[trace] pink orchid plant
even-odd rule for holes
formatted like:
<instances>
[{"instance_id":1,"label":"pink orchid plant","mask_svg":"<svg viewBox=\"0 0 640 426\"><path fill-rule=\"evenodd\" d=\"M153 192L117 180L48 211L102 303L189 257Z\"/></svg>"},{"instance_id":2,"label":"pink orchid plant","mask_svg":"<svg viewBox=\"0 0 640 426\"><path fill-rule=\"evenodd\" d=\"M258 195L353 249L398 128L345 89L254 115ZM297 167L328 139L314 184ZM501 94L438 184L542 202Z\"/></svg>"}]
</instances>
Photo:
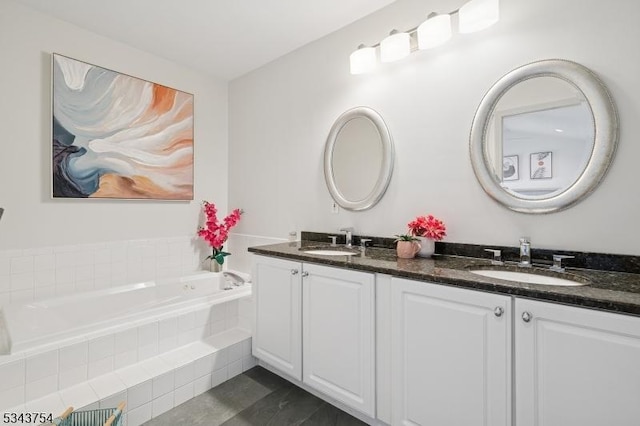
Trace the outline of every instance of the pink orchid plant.
<instances>
[{"instance_id":1,"label":"pink orchid plant","mask_svg":"<svg viewBox=\"0 0 640 426\"><path fill-rule=\"evenodd\" d=\"M206 219L205 226L198 229L197 235L206 241L212 249L212 254L206 258L214 260L221 265L224 263L224 258L231 254L223 250L223 245L227 240L230 229L237 225L244 210L238 209L234 210L220 222L217 217L217 210L215 204L211 203L207 201L203 201L203 206Z\"/></svg>"},{"instance_id":2,"label":"pink orchid plant","mask_svg":"<svg viewBox=\"0 0 640 426\"><path fill-rule=\"evenodd\" d=\"M432 215L428 215L426 216L419 216L414 220L408 223L409 231L411 235L425 237L437 241L442 240L446 235L446 227L443 222Z\"/></svg>"}]
</instances>

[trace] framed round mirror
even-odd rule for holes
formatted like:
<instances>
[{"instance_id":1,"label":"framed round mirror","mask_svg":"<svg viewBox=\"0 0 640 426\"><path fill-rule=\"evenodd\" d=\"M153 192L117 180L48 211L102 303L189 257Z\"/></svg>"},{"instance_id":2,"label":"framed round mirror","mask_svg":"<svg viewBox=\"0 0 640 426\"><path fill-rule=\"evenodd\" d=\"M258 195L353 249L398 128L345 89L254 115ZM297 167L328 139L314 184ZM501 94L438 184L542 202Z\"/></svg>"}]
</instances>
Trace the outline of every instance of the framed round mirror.
<instances>
[{"instance_id":1,"label":"framed round mirror","mask_svg":"<svg viewBox=\"0 0 640 426\"><path fill-rule=\"evenodd\" d=\"M487 93L480 103L472 124L470 140L470 153L472 165L477 178L484 190L498 202L515 211L527 213L548 213L564 209L578 202L594 190L604 176L613 159L618 138L618 121L614 104L605 86L590 70L579 64L564 60L544 60L520 67L503 76Z\"/></svg>"},{"instance_id":2,"label":"framed round mirror","mask_svg":"<svg viewBox=\"0 0 640 426\"><path fill-rule=\"evenodd\" d=\"M382 117L373 109L366 107L357 107L347 111L338 117L331 129L325 145L324 162L324 169L326 184L333 199L344 209L356 211L369 209L375 205L383 196L389 184L393 170L394 156L393 142L389 131Z\"/></svg>"}]
</instances>

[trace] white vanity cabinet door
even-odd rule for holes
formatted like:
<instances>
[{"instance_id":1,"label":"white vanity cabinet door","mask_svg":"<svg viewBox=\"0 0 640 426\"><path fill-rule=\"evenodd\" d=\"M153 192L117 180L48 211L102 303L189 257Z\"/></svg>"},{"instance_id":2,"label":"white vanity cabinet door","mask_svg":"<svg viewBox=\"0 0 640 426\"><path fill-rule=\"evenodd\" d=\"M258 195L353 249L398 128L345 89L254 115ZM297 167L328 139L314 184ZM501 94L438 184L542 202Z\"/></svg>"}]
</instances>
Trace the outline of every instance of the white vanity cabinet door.
<instances>
[{"instance_id":1,"label":"white vanity cabinet door","mask_svg":"<svg viewBox=\"0 0 640 426\"><path fill-rule=\"evenodd\" d=\"M393 278L391 289L392 369L392 425L448 425L507 426L511 424L511 297L397 278Z\"/></svg>"},{"instance_id":2,"label":"white vanity cabinet door","mask_svg":"<svg viewBox=\"0 0 640 426\"><path fill-rule=\"evenodd\" d=\"M612 425L621 426L636 426L640 424L640 318L548 303L516 299L515 309L516 403L516 422L518 426L564 426L569 425L592 426Z\"/></svg>"},{"instance_id":3,"label":"white vanity cabinet door","mask_svg":"<svg viewBox=\"0 0 640 426\"><path fill-rule=\"evenodd\" d=\"M253 355L288 375L298 380L302 379L301 285L302 263L268 257L254 256L253 261L253 290L255 311L253 331L252 348Z\"/></svg>"},{"instance_id":4,"label":"white vanity cabinet door","mask_svg":"<svg viewBox=\"0 0 640 426\"><path fill-rule=\"evenodd\" d=\"M303 293L303 379L308 385L345 404L371 417L375 417L375 345L374 292L375 280L373 274L309 264L304 264Z\"/></svg>"}]
</instances>

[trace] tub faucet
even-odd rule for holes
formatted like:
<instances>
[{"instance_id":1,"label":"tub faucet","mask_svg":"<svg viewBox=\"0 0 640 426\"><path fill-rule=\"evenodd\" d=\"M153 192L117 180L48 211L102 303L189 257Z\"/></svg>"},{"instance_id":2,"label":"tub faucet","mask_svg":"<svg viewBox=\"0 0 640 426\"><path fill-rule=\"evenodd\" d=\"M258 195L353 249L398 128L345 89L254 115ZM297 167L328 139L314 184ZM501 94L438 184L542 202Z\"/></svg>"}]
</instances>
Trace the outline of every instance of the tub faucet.
<instances>
[{"instance_id":1,"label":"tub faucet","mask_svg":"<svg viewBox=\"0 0 640 426\"><path fill-rule=\"evenodd\" d=\"M346 234L346 240L345 245L350 248L352 247L352 234L354 230L354 228L352 227L345 227L340 229L341 232L345 232Z\"/></svg>"},{"instance_id":2,"label":"tub faucet","mask_svg":"<svg viewBox=\"0 0 640 426\"><path fill-rule=\"evenodd\" d=\"M531 243L529 237L521 237L519 241L520 243L520 261L517 266L524 267L531 267Z\"/></svg>"},{"instance_id":3,"label":"tub faucet","mask_svg":"<svg viewBox=\"0 0 640 426\"><path fill-rule=\"evenodd\" d=\"M245 284L247 282L244 278L237 274L233 272L229 271L224 271L222 275L226 278L230 278L234 286L240 286Z\"/></svg>"}]
</instances>

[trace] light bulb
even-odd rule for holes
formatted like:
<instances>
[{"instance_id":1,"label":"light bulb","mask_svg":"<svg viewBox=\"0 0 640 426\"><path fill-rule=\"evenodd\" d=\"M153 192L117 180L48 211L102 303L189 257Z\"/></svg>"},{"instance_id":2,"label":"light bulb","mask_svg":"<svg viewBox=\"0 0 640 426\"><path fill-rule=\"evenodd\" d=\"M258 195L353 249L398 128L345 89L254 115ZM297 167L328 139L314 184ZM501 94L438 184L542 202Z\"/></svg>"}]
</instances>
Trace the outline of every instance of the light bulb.
<instances>
[{"instance_id":1,"label":"light bulb","mask_svg":"<svg viewBox=\"0 0 640 426\"><path fill-rule=\"evenodd\" d=\"M499 20L499 0L471 0L459 9L459 33L470 33L482 30L488 28Z\"/></svg>"},{"instance_id":2,"label":"light bulb","mask_svg":"<svg viewBox=\"0 0 640 426\"><path fill-rule=\"evenodd\" d=\"M418 27L417 32L418 43L419 49L427 49L436 47L442 45L452 37L451 22L451 17L448 13L442 15L437 15L429 18Z\"/></svg>"},{"instance_id":3,"label":"light bulb","mask_svg":"<svg viewBox=\"0 0 640 426\"><path fill-rule=\"evenodd\" d=\"M376 64L376 55L375 48L371 47L367 47L363 45L360 45L357 50L353 52L350 56L350 70L351 74L362 74L370 72L375 68Z\"/></svg>"},{"instance_id":4,"label":"light bulb","mask_svg":"<svg viewBox=\"0 0 640 426\"><path fill-rule=\"evenodd\" d=\"M410 35L407 33L400 33L395 30L393 30L390 35L381 41L380 45L381 61L384 62L393 62L408 56L410 52Z\"/></svg>"}]
</instances>

